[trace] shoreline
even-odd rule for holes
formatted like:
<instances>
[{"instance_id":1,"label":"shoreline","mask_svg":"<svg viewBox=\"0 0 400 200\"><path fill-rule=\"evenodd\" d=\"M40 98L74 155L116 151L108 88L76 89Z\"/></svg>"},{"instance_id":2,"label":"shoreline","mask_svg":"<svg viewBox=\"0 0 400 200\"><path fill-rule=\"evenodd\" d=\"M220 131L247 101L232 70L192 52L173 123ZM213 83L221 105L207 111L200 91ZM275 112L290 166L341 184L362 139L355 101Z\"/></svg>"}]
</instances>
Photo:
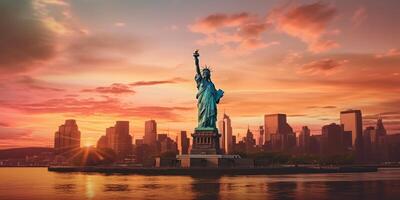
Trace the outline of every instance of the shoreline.
<instances>
[{"instance_id":1,"label":"shoreline","mask_svg":"<svg viewBox=\"0 0 400 200\"><path fill-rule=\"evenodd\" d=\"M237 168L149 168L104 166L86 166L82 167L78 166L49 166L47 171L54 172L70 173L77 172L93 172L111 174L127 174L150 175L191 175L195 176L226 175L274 175L297 174L307 174L330 173L352 173L375 172L379 171L377 167L356 166L346 167L283 167Z\"/></svg>"}]
</instances>

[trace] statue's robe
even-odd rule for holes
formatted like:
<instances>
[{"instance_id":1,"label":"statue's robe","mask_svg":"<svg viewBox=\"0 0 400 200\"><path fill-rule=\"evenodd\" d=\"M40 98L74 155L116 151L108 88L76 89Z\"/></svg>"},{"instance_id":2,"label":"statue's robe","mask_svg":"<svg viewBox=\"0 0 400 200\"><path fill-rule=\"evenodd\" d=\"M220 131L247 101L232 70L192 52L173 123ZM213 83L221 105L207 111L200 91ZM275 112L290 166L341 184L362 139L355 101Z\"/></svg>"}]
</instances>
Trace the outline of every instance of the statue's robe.
<instances>
[{"instance_id":1,"label":"statue's robe","mask_svg":"<svg viewBox=\"0 0 400 200\"><path fill-rule=\"evenodd\" d=\"M198 127L201 128L209 127L216 128L217 112L217 105L219 101L223 94L223 93L222 89L217 91L214 85L211 81L212 80L207 80L200 75L201 74L196 74L195 79L195 80L197 84L198 91L196 97L198 101Z\"/></svg>"}]
</instances>

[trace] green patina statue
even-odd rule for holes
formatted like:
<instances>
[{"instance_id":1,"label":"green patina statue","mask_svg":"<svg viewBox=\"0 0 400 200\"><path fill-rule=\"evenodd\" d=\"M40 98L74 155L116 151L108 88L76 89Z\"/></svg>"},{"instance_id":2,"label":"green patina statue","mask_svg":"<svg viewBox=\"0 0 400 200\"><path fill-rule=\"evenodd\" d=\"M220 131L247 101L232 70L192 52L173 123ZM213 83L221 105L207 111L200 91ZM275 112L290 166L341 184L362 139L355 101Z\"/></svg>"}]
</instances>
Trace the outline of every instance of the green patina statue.
<instances>
[{"instance_id":1,"label":"green patina statue","mask_svg":"<svg viewBox=\"0 0 400 200\"><path fill-rule=\"evenodd\" d=\"M196 97L198 101L198 128L216 128L217 114L217 105L222 97L224 93L221 89L217 90L211 80L211 73L210 69L206 66L200 72L199 59L200 54L197 49L193 54L195 60L196 70L197 74L195 75L195 79L197 86L198 91Z\"/></svg>"}]
</instances>

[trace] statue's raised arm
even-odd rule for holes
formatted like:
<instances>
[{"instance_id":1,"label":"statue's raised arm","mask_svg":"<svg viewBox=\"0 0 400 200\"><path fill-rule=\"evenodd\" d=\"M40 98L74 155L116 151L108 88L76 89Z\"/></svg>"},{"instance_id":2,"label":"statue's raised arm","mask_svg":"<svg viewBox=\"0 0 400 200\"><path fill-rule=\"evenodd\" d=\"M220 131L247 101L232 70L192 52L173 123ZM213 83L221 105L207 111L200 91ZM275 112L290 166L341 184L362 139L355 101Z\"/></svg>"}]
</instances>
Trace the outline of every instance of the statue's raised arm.
<instances>
[{"instance_id":1,"label":"statue's raised arm","mask_svg":"<svg viewBox=\"0 0 400 200\"><path fill-rule=\"evenodd\" d=\"M193 54L194 60L195 58L195 63L196 71L199 76L201 76L201 73L199 63L199 58L198 58L200 55L198 51L200 50L196 49Z\"/></svg>"}]
</instances>

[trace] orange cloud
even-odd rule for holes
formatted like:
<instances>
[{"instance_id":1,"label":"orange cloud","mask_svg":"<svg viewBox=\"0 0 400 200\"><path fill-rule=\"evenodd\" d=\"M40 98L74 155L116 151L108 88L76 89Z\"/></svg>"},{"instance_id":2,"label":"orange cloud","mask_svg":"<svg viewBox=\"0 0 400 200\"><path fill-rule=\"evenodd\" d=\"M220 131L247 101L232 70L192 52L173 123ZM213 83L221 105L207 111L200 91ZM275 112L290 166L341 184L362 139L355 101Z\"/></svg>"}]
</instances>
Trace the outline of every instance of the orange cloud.
<instances>
[{"instance_id":1,"label":"orange cloud","mask_svg":"<svg viewBox=\"0 0 400 200\"><path fill-rule=\"evenodd\" d=\"M290 5L282 8L278 8L273 10L268 17L268 20L276 25L277 29L299 39L308 44L308 49L312 52L316 53L325 51L340 46L336 42L323 38L331 31L327 30L329 25L337 15L337 10L333 6L325 4L321 2L317 2L315 3L302 5L298 6L294 5Z\"/></svg>"},{"instance_id":2,"label":"orange cloud","mask_svg":"<svg viewBox=\"0 0 400 200\"><path fill-rule=\"evenodd\" d=\"M17 79L15 83L20 84L32 90L39 90L59 92L66 91L63 89L50 86L46 86L49 85L43 81L41 81L37 79L35 79L29 76L22 76L22 77Z\"/></svg>"},{"instance_id":3,"label":"orange cloud","mask_svg":"<svg viewBox=\"0 0 400 200\"><path fill-rule=\"evenodd\" d=\"M205 33L217 32L219 28L224 27L237 27L243 24L251 18L250 14L245 12L241 12L243 13L231 14L233 15L221 14L222 13L217 14L213 14L206 17L198 21L194 24L189 26L190 30L194 32Z\"/></svg>"},{"instance_id":4,"label":"orange cloud","mask_svg":"<svg viewBox=\"0 0 400 200\"><path fill-rule=\"evenodd\" d=\"M114 98L106 96L102 96L101 98L78 98L70 97L44 100L34 103L17 103L13 102L3 103L0 107L14 109L29 114L48 114L55 113L62 114L91 115L100 114L112 116L123 116L121 117L133 116L141 118L153 118L171 120L180 120L180 115L175 111L188 111L194 109L191 107L182 107L174 106L176 107L158 106L140 106L134 107L126 103L121 102L118 98Z\"/></svg>"},{"instance_id":5,"label":"orange cloud","mask_svg":"<svg viewBox=\"0 0 400 200\"><path fill-rule=\"evenodd\" d=\"M129 87L147 86L150 86L164 84L171 84L183 82L185 82L188 80L177 77L175 78L166 80L150 81L139 81L128 84L114 83L113 84L109 86L105 86L97 87L93 89L84 89L80 91L83 92L94 92L99 93L124 94L131 94L136 92Z\"/></svg>"},{"instance_id":6,"label":"orange cloud","mask_svg":"<svg viewBox=\"0 0 400 200\"><path fill-rule=\"evenodd\" d=\"M302 74L309 75L323 74L328 75L334 73L339 67L343 66L344 63L348 62L347 60L343 60L325 59L320 59L322 60L313 61L309 63L302 65L299 71L298 72Z\"/></svg>"},{"instance_id":7,"label":"orange cloud","mask_svg":"<svg viewBox=\"0 0 400 200\"><path fill-rule=\"evenodd\" d=\"M128 93L131 94L136 92L132 90L129 87L129 86L119 83L113 83L113 84L107 87L97 87L94 89L84 89L80 91L83 92L92 92L101 93L122 94Z\"/></svg>"},{"instance_id":8,"label":"orange cloud","mask_svg":"<svg viewBox=\"0 0 400 200\"><path fill-rule=\"evenodd\" d=\"M206 36L203 39L198 41L198 44L202 45L217 44L222 46L222 52L231 53L233 52L246 54L254 50L271 46L272 43L265 43L265 42L261 40L261 34L271 26L256 15L251 15L245 12L234 14L229 15L225 14L213 14L199 20L188 27L193 32L200 33ZM278 44L275 41L273 44Z\"/></svg>"},{"instance_id":9,"label":"orange cloud","mask_svg":"<svg viewBox=\"0 0 400 200\"><path fill-rule=\"evenodd\" d=\"M396 49L397 48L394 48L390 49L386 52L380 54L376 54L375 57L378 58L393 57L400 56L400 50Z\"/></svg>"},{"instance_id":10,"label":"orange cloud","mask_svg":"<svg viewBox=\"0 0 400 200\"><path fill-rule=\"evenodd\" d=\"M188 80L181 78L177 77L175 78L166 80L152 81L139 81L132 83L128 84L131 86L147 86L154 85L165 84L169 84L183 82L187 82Z\"/></svg>"}]
</instances>

